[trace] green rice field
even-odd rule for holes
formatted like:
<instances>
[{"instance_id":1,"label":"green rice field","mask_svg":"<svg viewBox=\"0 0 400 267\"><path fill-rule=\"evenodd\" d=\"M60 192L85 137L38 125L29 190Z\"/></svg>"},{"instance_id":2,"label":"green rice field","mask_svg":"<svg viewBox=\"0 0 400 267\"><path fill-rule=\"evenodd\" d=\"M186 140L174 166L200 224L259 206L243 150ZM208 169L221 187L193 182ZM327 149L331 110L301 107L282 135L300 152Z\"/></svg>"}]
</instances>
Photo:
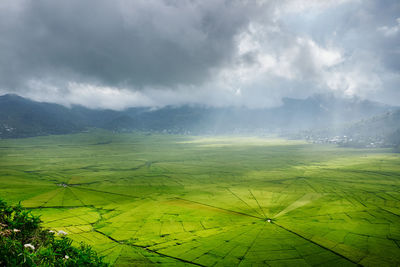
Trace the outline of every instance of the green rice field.
<instances>
[{"instance_id":1,"label":"green rice field","mask_svg":"<svg viewBox=\"0 0 400 267\"><path fill-rule=\"evenodd\" d=\"M65 231L75 241L90 244L108 262L117 266L181 265L218 266L400 266L400 155L384 149L363 149L341 148L331 145L316 145L274 138L248 137L201 137L135 134L114 134L109 132L93 131L88 133L20 139L0 140L0 197L10 203L21 203L40 216L49 229Z\"/></svg>"}]
</instances>

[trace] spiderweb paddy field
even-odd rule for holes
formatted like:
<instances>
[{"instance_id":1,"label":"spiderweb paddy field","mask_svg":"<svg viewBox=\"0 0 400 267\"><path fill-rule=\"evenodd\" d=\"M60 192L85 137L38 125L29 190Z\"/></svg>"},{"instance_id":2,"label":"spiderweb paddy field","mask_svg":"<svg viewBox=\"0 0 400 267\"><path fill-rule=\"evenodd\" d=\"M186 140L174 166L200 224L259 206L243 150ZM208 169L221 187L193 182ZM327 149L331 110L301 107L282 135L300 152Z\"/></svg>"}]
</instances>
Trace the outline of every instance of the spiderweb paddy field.
<instances>
[{"instance_id":1,"label":"spiderweb paddy field","mask_svg":"<svg viewBox=\"0 0 400 267\"><path fill-rule=\"evenodd\" d=\"M163 135L115 134L103 132L9 140L0 140L0 197L11 203L21 202L36 214L40 214L46 226L55 230L64 230L76 242L83 241L93 246L109 262L116 265L145 265L256 266L348 266L356 265L373 266L400 266L400 155L381 149L352 149L267 138L227 137L212 138Z\"/></svg>"}]
</instances>

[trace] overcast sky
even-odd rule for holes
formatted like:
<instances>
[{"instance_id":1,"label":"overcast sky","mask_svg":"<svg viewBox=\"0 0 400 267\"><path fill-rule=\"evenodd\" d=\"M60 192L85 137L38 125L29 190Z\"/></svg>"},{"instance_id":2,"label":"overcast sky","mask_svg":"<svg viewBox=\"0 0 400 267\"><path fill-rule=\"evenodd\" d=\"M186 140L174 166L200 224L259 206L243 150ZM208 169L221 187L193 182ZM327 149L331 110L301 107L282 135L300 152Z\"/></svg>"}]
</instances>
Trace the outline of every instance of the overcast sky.
<instances>
[{"instance_id":1,"label":"overcast sky","mask_svg":"<svg viewBox=\"0 0 400 267\"><path fill-rule=\"evenodd\" d=\"M0 0L0 94L15 93L38 100L66 104L80 104L90 107L120 109L131 106L160 106L198 103L215 106L240 105L251 107L269 107L279 105L282 97L292 97L303 98L316 93L328 93L348 97L356 96L400 106L400 0L264 0L85 0Z\"/></svg>"}]
</instances>

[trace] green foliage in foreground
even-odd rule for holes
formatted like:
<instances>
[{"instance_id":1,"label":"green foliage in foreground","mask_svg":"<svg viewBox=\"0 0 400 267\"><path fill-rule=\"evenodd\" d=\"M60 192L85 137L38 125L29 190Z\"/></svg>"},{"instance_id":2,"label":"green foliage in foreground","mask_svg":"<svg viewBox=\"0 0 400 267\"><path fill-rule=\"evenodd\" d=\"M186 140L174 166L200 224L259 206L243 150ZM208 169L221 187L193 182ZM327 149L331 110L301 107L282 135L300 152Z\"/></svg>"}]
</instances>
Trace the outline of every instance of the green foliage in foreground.
<instances>
[{"instance_id":1,"label":"green foliage in foreground","mask_svg":"<svg viewBox=\"0 0 400 267\"><path fill-rule=\"evenodd\" d=\"M3 266L107 266L91 247L81 243L79 248L72 246L72 240L64 236L56 237L54 233L41 227L41 222L39 217L31 214L31 212L25 209L20 205L13 206L7 205L4 201L0 199L0 265Z\"/></svg>"}]
</instances>

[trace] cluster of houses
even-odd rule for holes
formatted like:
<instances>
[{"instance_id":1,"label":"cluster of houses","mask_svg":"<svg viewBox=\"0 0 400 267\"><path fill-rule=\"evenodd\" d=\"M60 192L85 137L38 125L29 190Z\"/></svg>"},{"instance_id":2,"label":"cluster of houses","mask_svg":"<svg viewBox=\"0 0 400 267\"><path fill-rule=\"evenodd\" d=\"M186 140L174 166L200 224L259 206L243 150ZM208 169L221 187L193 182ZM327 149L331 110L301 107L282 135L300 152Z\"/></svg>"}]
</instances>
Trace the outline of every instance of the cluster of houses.
<instances>
[{"instance_id":1,"label":"cluster of houses","mask_svg":"<svg viewBox=\"0 0 400 267\"><path fill-rule=\"evenodd\" d=\"M359 147L371 148L384 147L389 147L393 144L389 144L383 137L379 136L370 137L360 136L355 136L339 135L335 136L313 135L308 135L304 137L308 142L318 144L335 144L340 146Z\"/></svg>"},{"instance_id":2,"label":"cluster of houses","mask_svg":"<svg viewBox=\"0 0 400 267\"><path fill-rule=\"evenodd\" d=\"M3 136L10 135L8 134L12 132L16 129L6 124L2 124L4 125L0 125L0 139Z\"/></svg>"}]
</instances>

